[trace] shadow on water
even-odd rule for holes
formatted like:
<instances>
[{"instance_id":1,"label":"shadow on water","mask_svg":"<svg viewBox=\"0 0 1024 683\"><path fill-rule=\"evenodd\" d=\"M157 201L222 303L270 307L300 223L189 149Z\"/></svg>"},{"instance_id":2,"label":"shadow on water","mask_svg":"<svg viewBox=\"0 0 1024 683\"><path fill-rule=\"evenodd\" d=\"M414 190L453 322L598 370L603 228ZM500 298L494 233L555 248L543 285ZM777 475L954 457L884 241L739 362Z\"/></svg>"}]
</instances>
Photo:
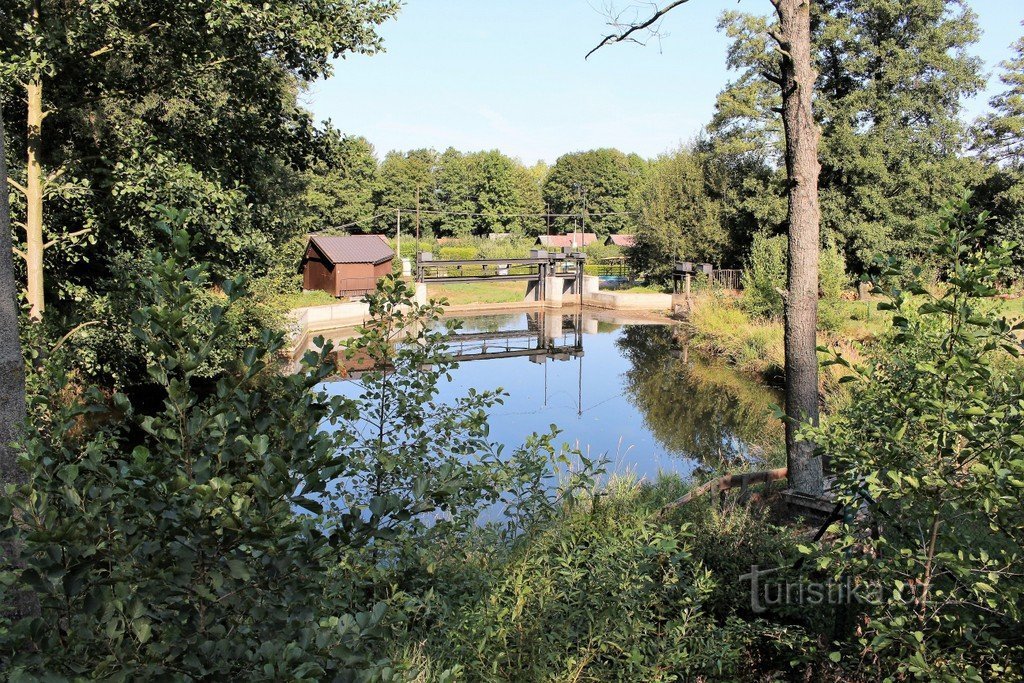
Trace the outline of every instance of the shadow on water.
<instances>
[{"instance_id":1,"label":"shadow on water","mask_svg":"<svg viewBox=\"0 0 1024 683\"><path fill-rule=\"evenodd\" d=\"M512 446L522 443L533 432L545 432L552 423L560 426L565 443L595 456L604 454L611 460L610 471L650 478L665 470L687 475L698 466L727 466L739 459L755 457L782 444L782 427L771 415L770 404L780 402L775 392L730 369L689 351L679 344L677 328L607 312L585 310L571 313L535 311L479 316L459 316L461 327L448 347L460 362L450 381L441 384L438 401L452 400L472 389L504 389L509 395L490 415L491 439ZM358 391L358 368L352 367L349 377L328 384L329 392L350 395Z\"/></svg>"}]
</instances>

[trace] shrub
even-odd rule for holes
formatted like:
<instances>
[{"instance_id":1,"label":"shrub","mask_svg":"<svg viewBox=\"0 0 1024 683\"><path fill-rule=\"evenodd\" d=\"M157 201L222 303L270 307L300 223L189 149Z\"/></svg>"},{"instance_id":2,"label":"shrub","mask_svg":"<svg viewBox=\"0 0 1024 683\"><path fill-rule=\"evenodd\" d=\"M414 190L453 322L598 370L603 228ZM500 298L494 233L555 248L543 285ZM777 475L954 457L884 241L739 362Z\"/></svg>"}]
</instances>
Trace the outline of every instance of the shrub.
<instances>
[{"instance_id":1,"label":"shrub","mask_svg":"<svg viewBox=\"0 0 1024 683\"><path fill-rule=\"evenodd\" d=\"M932 231L935 258L948 266L946 285L938 295L919 282L905 291L883 284L918 279L920 269L908 275L890 261L876 286L888 299L882 307L893 311L893 331L876 350L870 363L852 373L853 401L823 429L805 429L804 435L833 457L838 499L850 511L836 530L835 540L816 557L817 567L838 579L853 575L878 601L855 605L860 614L851 628L849 654L857 661L876 662L878 677L948 680L1019 680L1024 674L1024 652L1019 625L1024 586L1020 571L1024 533L1020 496L1024 483L1024 400L1019 365L1006 372L1005 360L1019 356L1019 329L990 312L997 281L1009 263L1008 248L981 250L986 233L984 213L972 221L966 200L948 212L939 228ZM838 356L831 362L850 367L850 362Z\"/></svg>"},{"instance_id":2,"label":"shrub","mask_svg":"<svg viewBox=\"0 0 1024 683\"><path fill-rule=\"evenodd\" d=\"M438 254L438 258L442 260L468 260L478 258L478 248L471 246L444 246L439 249Z\"/></svg>"},{"instance_id":3,"label":"shrub","mask_svg":"<svg viewBox=\"0 0 1024 683\"><path fill-rule=\"evenodd\" d=\"M487 440L486 410L501 394L475 391L449 407L435 403L438 378L453 367L445 352L448 329L438 326L439 306L413 304L407 284L387 277L370 299L371 319L352 350L377 361L356 400L329 397L321 385L334 371L331 345L306 354L300 373L286 376L270 363L285 346L281 334L268 330L235 359L217 351L232 334L232 309L244 296L238 281L225 283L223 302L210 308L208 325L194 325L190 312L210 288L203 268L189 268L189 236L180 230L173 235L173 257L153 256L134 320L136 337L151 359L143 404L124 396L68 391L68 378L57 365L34 377L33 430L20 461L29 481L0 499L3 542L19 550L16 563L6 552L0 566L0 600L30 593L38 613L0 617L0 653L8 677L27 679L389 680L383 641L403 612L395 602L394 585L417 585L402 554L415 554L432 534L458 539L491 504L505 505L510 534L547 519L589 480L587 472L560 488L551 486L552 461L565 457L551 445L552 434L536 436L510 454ZM359 417L378 423L382 429L369 431Z\"/></svg>"},{"instance_id":4,"label":"shrub","mask_svg":"<svg viewBox=\"0 0 1024 683\"><path fill-rule=\"evenodd\" d=\"M786 289L788 241L785 235L770 237L763 233L754 236L749 257L742 278L744 291L743 306L751 315L768 318L781 318L783 314L783 302L779 291ZM819 328L824 329L836 329L841 316L837 305L848 282L845 272L845 261L840 251L833 246L821 250L819 264Z\"/></svg>"},{"instance_id":5,"label":"shrub","mask_svg":"<svg viewBox=\"0 0 1024 683\"><path fill-rule=\"evenodd\" d=\"M186 678L286 677L313 680L371 666L364 643L380 618L379 609L356 624L340 591L326 589L333 550L310 516L294 513L299 508L313 509L340 462L333 439L318 427L341 406L313 391L329 371L324 354L307 356L307 371L291 377L268 373L264 359L283 347L281 336L265 330L256 347L222 365L217 378L207 376L219 341L231 332L225 307L212 308L209 332L191 324L188 313L207 284L201 269L187 269L188 238L177 232L172 259L153 257L147 299L135 314L135 334L149 353L154 409L138 411L119 393L108 403L98 395L61 405L67 376L51 367L52 389L36 398L36 435L28 441L22 465L29 470L29 483L0 504L6 537L20 545L20 565L4 567L5 590L30 590L38 600L39 614L15 621L0 640L9 673L71 677ZM237 281L224 286L228 308L241 297Z\"/></svg>"},{"instance_id":6,"label":"shrub","mask_svg":"<svg viewBox=\"0 0 1024 683\"><path fill-rule=\"evenodd\" d=\"M709 600L750 567L737 567L759 551L770 554L784 548L768 526L758 521L734 526L735 534L713 520L701 521L699 536L685 512L662 518L657 509L681 489L672 479L650 486L614 479L600 496L582 502L549 525L536 528L508 547L487 542L444 548L424 559L434 564L437 600L423 608L405 639L422 644L417 655L436 669L459 670L467 680L619 680L623 681L730 680L746 679L755 665L762 672L784 670L806 638L801 628L742 618L750 595L714 603L715 614L708 609ZM700 561L700 553L722 564L723 574L715 574ZM749 547L746 553L729 555L724 548Z\"/></svg>"}]
</instances>

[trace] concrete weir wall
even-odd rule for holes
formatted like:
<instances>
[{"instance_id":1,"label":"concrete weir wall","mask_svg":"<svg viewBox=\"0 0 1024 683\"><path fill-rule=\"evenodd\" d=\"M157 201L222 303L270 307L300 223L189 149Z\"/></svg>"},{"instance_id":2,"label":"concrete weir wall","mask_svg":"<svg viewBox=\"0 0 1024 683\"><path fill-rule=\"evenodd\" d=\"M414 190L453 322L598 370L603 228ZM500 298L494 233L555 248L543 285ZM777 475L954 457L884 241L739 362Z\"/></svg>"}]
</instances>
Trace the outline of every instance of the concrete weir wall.
<instances>
[{"instance_id":1,"label":"concrete weir wall","mask_svg":"<svg viewBox=\"0 0 1024 683\"><path fill-rule=\"evenodd\" d=\"M547 298L542 301L536 301L538 281L527 282L525 301L517 304L478 304L453 307L452 312L484 311L489 310L500 311L516 308L529 307L531 303L548 308L570 307L582 304L587 307L615 310L660 312L672 309L673 295L657 293L600 291L600 278L588 275L583 277L583 295L581 300L573 280L554 277L548 278L545 287ZM298 349L314 333L328 330L361 325L369 316L369 306L362 300L329 305L301 308L290 311L289 316L292 322L292 333ZM427 285L418 282L415 286L415 301L426 304L428 297Z\"/></svg>"},{"instance_id":2,"label":"concrete weir wall","mask_svg":"<svg viewBox=\"0 0 1024 683\"><path fill-rule=\"evenodd\" d=\"M598 291L584 295L584 305L613 310L638 310L661 311L672 310L672 294L637 292L604 292Z\"/></svg>"},{"instance_id":3,"label":"concrete weir wall","mask_svg":"<svg viewBox=\"0 0 1024 683\"><path fill-rule=\"evenodd\" d=\"M296 309L289 312L289 316L302 332L315 331L362 324L369 314L369 305L361 301L354 301L322 306L309 307Z\"/></svg>"}]
</instances>

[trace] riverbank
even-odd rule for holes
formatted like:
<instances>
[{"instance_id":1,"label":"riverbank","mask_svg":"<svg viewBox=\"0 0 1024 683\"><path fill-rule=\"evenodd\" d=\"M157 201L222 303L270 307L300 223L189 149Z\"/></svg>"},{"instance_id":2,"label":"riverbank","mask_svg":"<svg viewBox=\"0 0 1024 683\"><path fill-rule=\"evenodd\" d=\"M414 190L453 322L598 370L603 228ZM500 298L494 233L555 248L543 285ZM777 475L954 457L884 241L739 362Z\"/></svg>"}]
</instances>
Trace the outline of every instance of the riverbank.
<instances>
[{"instance_id":1,"label":"riverbank","mask_svg":"<svg viewBox=\"0 0 1024 683\"><path fill-rule=\"evenodd\" d=\"M781 321L754 319L741 308L739 297L719 294L701 294L693 297L689 312L681 316L685 332L691 346L706 354L720 358L740 371L760 377L777 385L783 381L785 364L784 329ZM891 315L879 309L876 301L838 301L836 329L818 331L818 345L836 350L853 363L861 360L863 347L869 345L891 325ZM839 380L850 371L842 366L826 366L820 373L820 391L827 402L834 403L844 396Z\"/></svg>"}]
</instances>

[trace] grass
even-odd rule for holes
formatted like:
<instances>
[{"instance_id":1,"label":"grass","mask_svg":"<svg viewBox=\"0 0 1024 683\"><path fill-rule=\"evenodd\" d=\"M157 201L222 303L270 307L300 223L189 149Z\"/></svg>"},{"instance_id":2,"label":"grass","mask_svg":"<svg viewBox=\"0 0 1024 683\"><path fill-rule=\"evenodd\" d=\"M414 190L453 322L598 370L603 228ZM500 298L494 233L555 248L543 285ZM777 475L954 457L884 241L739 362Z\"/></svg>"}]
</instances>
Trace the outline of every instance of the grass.
<instances>
[{"instance_id":1,"label":"grass","mask_svg":"<svg viewBox=\"0 0 1024 683\"><path fill-rule=\"evenodd\" d=\"M689 322L691 330L690 343L703 352L719 357L740 371L760 376L770 381L778 381L783 377L785 364L784 333L782 322L778 320L761 320L752 318L741 308L736 297L712 294L696 296ZM867 343L889 326L887 314L877 311L877 303L873 301L870 318L866 305L861 301L859 307L851 305L858 302L840 302L834 310L835 329L818 331L818 344L838 350L847 359L854 363L861 362L860 344ZM820 373L821 392L828 402L839 405L846 397L838 380L850 371L839 366L829 366Z\"/></svg>"},{"instance_id":2,"label":"grass","mask_svg":"<svg viewBox=\"0 0 1024 683\"><path fill-rule=\"evenodd\" d=\"M456 283L445 285L432 285L428 287L428 297L432 299L446 298L451 305L464 305L482 303L510 303L523 301L526 295L526 282L498 282L481 281L468 283Z\"/></svg>"},{"instance_id":3,"label":"grass","mask_svg":"<svg viewBox=\"0 0 1024 683\"><path fill-rule=\"evenodd\" d=\"M347 298L337 298L324 291L314 290L279 294L270 299L270 304L276 311L285 312L298 308L336 304L347 301Z\"/></svg>"}]
</instances>

